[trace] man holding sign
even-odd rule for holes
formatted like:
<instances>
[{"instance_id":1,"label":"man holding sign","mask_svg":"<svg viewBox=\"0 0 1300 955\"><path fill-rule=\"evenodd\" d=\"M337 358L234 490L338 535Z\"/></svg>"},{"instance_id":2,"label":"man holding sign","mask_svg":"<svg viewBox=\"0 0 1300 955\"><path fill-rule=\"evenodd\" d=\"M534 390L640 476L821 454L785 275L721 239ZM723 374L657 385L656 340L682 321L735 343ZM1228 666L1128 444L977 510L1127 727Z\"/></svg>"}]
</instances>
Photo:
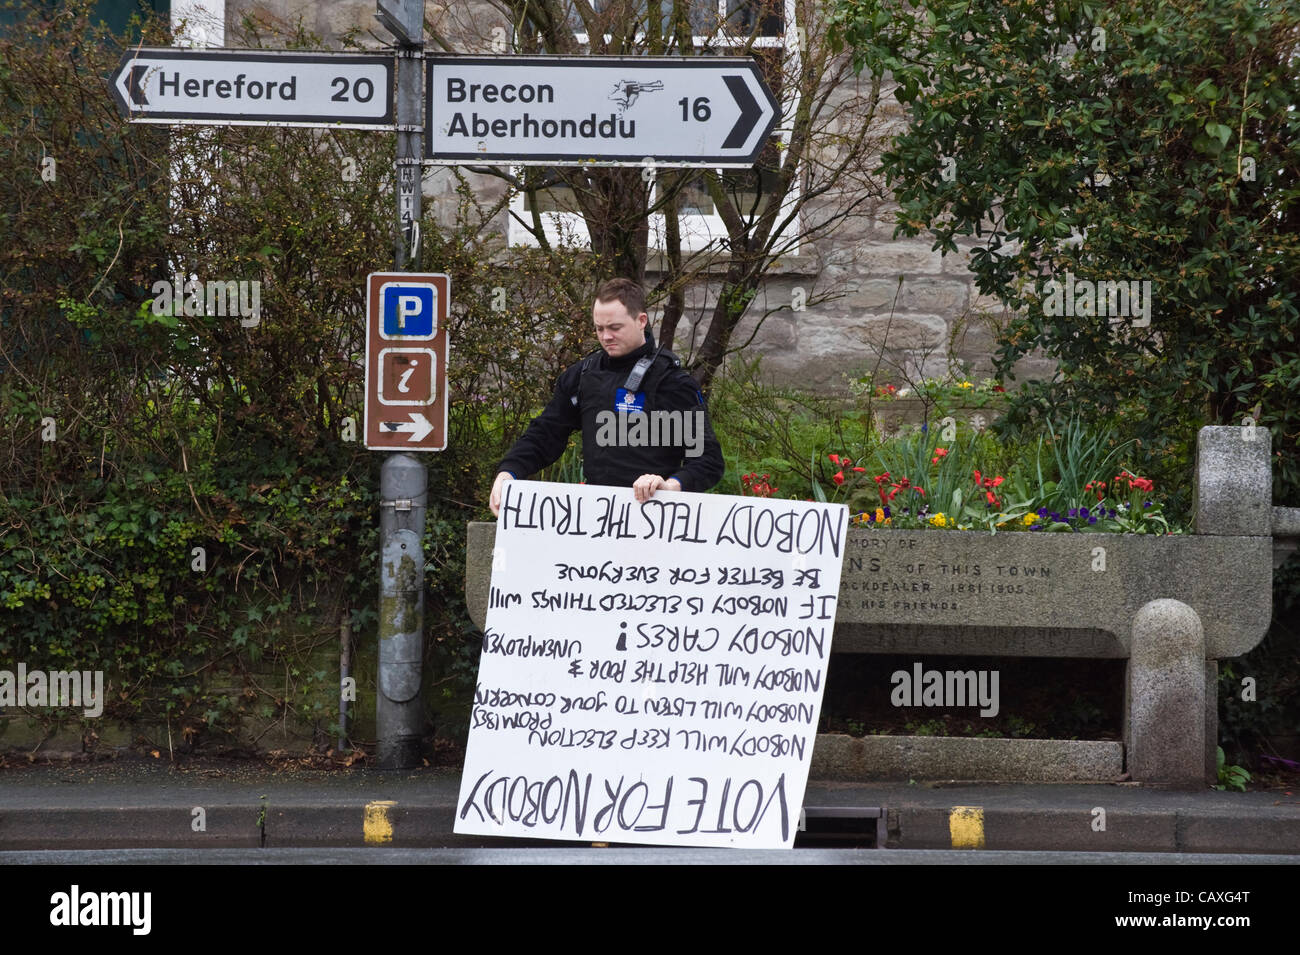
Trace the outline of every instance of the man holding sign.
<instances>
[{"instance_id":1,"label":"man holding sign","mask_svg":"<svg viewBox=\"0 0 1300 955\"><path fill-rule=\"evenodd\" d=\"M601 348L567 369L558 379L551 401L501 462L489 503L495 516L499 513L504 483L532 475L560 459L574 430L582 430L585 478L591 485L632 486L637 502L647 501L657 490L705 491L717 483L725 470L722 454L708 419L706 404L697 385L672 352L655 343L644 307L644 291L636 281L617 277L600 286L592 311L594 326Z\"/></svg>"},{"instance_id":2,"label":"man holding sign","mask_svg":"<svg viewBox=\"0 0 1300 955\"><path fill-rule=\"evenodd\" d=\"M723 474L723 460L696 384L649 335L640 286L619 278L600 287L592 315L601 349L561 374L551 401L502 462L490 499L496 522L484 637L455 822L456 833L670 845L765 848L792 847L809 772L835 618L847 523L846 506L704 494ZM557 459L577 428L582 428L587 486L518 481Z\"/></svg>"}]
</instances>

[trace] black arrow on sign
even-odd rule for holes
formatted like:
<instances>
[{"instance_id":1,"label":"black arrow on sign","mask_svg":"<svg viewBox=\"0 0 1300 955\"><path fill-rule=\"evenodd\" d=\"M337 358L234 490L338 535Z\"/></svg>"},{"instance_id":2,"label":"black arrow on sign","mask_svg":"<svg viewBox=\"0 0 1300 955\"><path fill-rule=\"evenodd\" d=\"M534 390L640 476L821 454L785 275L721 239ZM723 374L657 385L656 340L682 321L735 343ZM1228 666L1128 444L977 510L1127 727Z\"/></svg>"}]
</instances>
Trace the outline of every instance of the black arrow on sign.
<instances>
[{"instance_id":1,"label":"black arrow on sign","mask_svg":"<svg viewBox=\"0 0 1300 955\"><path fill-rule=\"evenodd\" d=\"M762 111L743 78L735 75L725 75L723 79L741 110L741 114L722 145L723 149L741 148L761 116Z\"/></svg>"},{"instance_id":2,"label":"black arrow on sign","mask_svg":"<svg viewBox=\"0 0 1300 955\"><path fill-rule=\"evenodd\" d=\"M149 105L141 83L150 67L136 64L131 69L128 81L128 90L131 102L137 105Z\"/></svg>"}]
</instances>

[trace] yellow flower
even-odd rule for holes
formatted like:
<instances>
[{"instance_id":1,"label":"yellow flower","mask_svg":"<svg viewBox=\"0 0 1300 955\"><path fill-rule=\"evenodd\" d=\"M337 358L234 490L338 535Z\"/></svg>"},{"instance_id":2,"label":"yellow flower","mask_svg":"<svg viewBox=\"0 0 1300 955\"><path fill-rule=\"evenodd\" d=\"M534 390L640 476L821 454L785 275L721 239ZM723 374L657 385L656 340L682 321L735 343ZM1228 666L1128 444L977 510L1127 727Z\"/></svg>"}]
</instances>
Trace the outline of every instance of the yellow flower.
<instances>
[{"instance_id":1,"label":"yellow flower","mask_svg":"<svg viewBox=\"0 0 1300 955\"><path fill-rule=\"evenodd\" d=\"M932 515L929 521L932 526L933 526L942 528L948 526L949 522L945 515L941 512Z\"/></svg>"},{"instance_id":2,"label":"yellow flower","mask_svg":"<svg viewBox=\"0 0 1300 955\"><path fill-rule=\"evenodd\" d=\"M878 524L887 522L889 519L885 517L883 508L877 508L875 512L875 519Z\"/></svg>"},{"instance_id":3,"label":"yellow flower","mask_svg":"<svg viewBox=\"0 0 1300 955\"><path fill-rule=\"evenodd\" d=\"M1036 513L1030 512L1025 515L1023 519L1023 523L1026 527L1037 522L1038 518Z\"/></svg>"},{"instance_id":4,"label":"yellow flower","mask_svg":"<svg viewBox=\"0 0 1300 955\"><path fill-rule=\"evenodd\" d=\"M963 388L972 388L973 386L971 382L967 381L962 381L959 386Z\"/></svg>"}]
</instances>

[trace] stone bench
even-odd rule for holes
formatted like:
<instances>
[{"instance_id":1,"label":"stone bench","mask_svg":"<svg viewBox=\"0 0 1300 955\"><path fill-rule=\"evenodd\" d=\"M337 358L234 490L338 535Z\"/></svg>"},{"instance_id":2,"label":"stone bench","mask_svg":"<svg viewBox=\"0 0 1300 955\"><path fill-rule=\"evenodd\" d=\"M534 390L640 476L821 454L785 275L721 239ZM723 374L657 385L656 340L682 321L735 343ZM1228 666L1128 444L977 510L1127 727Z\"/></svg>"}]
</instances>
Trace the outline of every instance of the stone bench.
<instances>
[{"instance_id":1,"label":"stone bench","mask_svg":"<svg viewBox=\"0 0 1300 955\"><path fill-rule=\"evenodd\" d=\"M1193 535L1166 536L1072 533L851 530L847 538L833 642L835 652L967 656L1120 658L1128 660L1123 742L819 736L812 766L813 779L854 779L877 776L1043 780L1112 779L1124 772L1140 782L1196 789L1215 778L1218 660L1247 653L1263 639L1271 618L1273 569L1293 550L1300 527L1300 510L1271 506L1270 435L1263 429L1207 426L1198 434ZM468 530L466 597L472 620L484 627L496 524L471 523Z\"/></svg>"}]
</instances>

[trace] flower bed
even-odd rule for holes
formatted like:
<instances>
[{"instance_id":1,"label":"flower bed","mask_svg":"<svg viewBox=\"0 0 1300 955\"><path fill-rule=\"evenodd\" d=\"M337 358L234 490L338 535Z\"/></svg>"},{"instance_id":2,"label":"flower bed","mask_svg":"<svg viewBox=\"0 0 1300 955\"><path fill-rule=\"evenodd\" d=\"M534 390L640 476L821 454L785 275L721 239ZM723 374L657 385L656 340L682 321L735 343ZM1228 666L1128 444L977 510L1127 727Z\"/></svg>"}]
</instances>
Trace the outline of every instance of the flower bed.
<instances>
[{"instance_id":1,"label":"flower bed","mask_svg":"<svg viewBox=\"0 0 1300 955\"><path fill-rule=\"evenodd\" d=\"M1151 478L1143 477L1123 465L1123 456L1130 446L1089 435L1081 425L1072 425L1059 436L1052 432L1031 454L988 471L991 436L972 430L962 438L953 419L943 419L942 430L923 425L911 433L885 439L858 463L846 453L826 452L827 468L836 468L824 481L818 479L817 460L812 460L811 500L848 503L855 526L1039 532L1181 533L1185 531L1165 515L1165 503ZM770 473L743 473L740 493L760 497L780 497L780 489Z\"/></svg>"}]
</instances>

